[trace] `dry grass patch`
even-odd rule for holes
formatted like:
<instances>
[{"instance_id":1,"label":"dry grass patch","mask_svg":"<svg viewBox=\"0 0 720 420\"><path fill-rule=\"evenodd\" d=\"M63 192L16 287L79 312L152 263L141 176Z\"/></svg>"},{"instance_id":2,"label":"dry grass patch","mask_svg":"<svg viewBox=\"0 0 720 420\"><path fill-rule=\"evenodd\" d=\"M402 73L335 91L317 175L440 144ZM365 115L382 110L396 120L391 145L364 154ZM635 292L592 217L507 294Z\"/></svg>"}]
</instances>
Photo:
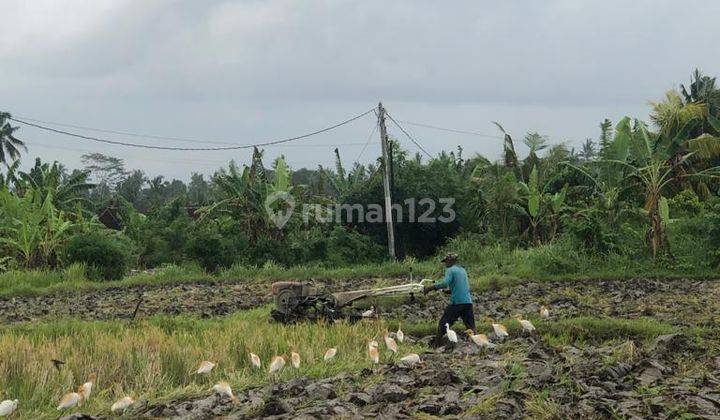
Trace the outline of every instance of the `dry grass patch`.
<instances>
[{"instance_id":1,"label":"dry grass patch","mask_svg":"<svg viewBox=\"0 0 720 420\"><path fill-rule=\"evenodd\" d=\"M138 323L61 321L33 325L21 325L3 328L0 340L0 386L6 396L19 399L21 417L26 418L57 418L56 405L62 394L75 388L93 372L98 372L97 390L82 411L93 414L109 414L109 405L121 396L145 397L151 400L203 393L217 380L227 380L237 389L290 378L295 376L326 377L345 371L355 371L370 366L366 351L367 337L381 338L384 324L363 322L355 324L340 323L331 325L311 324L283 325L269 322L269 308L262 308L215 320L204 320L188 317L155 317ZM270 379L265 371L272 355L288 354L293 347L302 355L302 366L296 370L289 365L279 374ZM207 378L192 374L202 359L216 362L217 366ZM246 347L261 356L264 365L262 370L252 369ZM328 347L338 347L337 356L327 364L321 360ZM66 362L59 372L54 369L50 359L59 359ZM423 349L401 344L401 354ZM381 345L381 362L391 358Z\"/></svg>"}]
</instances>

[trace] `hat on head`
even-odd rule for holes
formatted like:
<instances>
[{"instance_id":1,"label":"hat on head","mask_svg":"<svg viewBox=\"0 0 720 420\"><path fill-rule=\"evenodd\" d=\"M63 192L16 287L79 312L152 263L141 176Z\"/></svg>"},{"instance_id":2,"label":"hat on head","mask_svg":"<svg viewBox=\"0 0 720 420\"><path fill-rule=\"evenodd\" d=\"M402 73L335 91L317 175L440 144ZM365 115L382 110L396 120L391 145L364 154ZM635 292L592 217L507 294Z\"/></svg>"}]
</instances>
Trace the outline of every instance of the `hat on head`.
<instances>
[{"instance_id":1,"label":"hat on head","mask_svg":"<svg viewBox=\"0 0 720 420\"><path fill-rule=\"evenodd\" d=\"M452 261L454 262L458 260L458 254L452 252L447 254L446 255L441 261L442 262L448 262Z\"/></svg>"}]
</instances>

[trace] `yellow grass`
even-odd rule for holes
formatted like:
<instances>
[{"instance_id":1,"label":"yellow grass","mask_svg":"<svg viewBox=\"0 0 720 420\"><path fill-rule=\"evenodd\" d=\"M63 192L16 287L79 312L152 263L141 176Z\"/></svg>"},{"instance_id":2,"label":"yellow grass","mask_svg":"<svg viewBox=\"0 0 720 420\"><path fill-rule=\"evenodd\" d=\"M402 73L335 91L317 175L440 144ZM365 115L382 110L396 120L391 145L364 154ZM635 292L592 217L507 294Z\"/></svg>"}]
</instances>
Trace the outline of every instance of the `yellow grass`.
<instances>
[{"instance_id":1,"label":"yellow grass","mask_svg":"<svg viewBox=\"0 0 720 420\"><path fill-rule=\"evenodd\" d=\"M6 398L20 399L20 418L57 418L58 412L54 409L62 395L76 388L94 371L99 376L92 397L82 411L91 414L110 414L109 406L121 396L145 397L152 401L183 395L204 394L217 381L226 380L236 389L303 375L314 377L330 376L343 371L355 371L370 366L366 351L367 337L381 338L384 326L379 323L336 324L332 325L309 324L285 325L268 322L268 308L262 308L219 319L207 320L185 317L155 317L133 325L125 322L102 322L62 321L0 328L0 387ZM288 353L294 347L302 356L301 369L295 370L289 365L278 375L269 379L266 369L271 356ZM218 363L216 367L207 378L192 374L203 359ZM252 369L246 347L260 356L263 362L263 370ZM321 360L328 347L338 347L337 356L327 364ZM49 359L60 359L67 363L57 373ZM400 356L420 349L401 344ZM381 362L389 360L391 354L381 345Z\"/></svg>"}]
</instances>

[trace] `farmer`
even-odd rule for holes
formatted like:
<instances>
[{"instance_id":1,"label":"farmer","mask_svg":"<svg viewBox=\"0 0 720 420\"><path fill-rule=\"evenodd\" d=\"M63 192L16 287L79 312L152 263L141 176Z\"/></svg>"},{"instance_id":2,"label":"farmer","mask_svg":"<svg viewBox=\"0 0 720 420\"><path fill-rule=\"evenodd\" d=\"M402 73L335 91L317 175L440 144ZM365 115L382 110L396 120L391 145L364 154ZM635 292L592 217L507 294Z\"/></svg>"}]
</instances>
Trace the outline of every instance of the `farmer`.
<instances>
[{"instance_id":1,"label":"farmer","mask_svg":"<svg viewBox=\"0 0 720 420\"><path fill-rule=\"evenodd\" d=\"M460 317L467 328L472 330L476 334L476 329L473 311L472 298L470 293L467 273L465 269L457 264L458 259L458 255L454 253L448 253L441 261L446 266L445 276L444 280L424 287L423 293L426 294L434 290L449 288L451 296L449 305L446 307L438 325L438 335L435 342L440 343L446 331L445 324L452 325Z\"/></svg>"}]
</instances>

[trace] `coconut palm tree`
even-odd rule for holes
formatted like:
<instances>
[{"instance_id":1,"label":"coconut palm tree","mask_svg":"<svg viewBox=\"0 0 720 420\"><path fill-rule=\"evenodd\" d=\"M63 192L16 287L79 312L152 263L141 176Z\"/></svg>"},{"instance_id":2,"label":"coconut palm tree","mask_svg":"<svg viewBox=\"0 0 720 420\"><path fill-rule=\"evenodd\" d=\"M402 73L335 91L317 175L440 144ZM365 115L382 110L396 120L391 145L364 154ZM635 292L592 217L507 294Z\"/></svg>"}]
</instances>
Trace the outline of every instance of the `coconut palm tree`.
<instances>
[{"instance_id":1,"label":"coconut palm tree","mask_svg":"<svg viewBox=\"0 0 720 420\"><path fill-rule=\"evenodd\" d=\"M20 155L20 149L26 150L25 143L15 137L13 133L20 128L11 126L9 121L11 117L11 114L4 112L0 112L0 162L9 165L8 161L15 161Z\"/></svg>"}]
</instances>

